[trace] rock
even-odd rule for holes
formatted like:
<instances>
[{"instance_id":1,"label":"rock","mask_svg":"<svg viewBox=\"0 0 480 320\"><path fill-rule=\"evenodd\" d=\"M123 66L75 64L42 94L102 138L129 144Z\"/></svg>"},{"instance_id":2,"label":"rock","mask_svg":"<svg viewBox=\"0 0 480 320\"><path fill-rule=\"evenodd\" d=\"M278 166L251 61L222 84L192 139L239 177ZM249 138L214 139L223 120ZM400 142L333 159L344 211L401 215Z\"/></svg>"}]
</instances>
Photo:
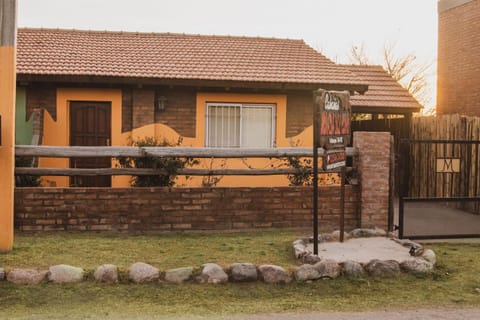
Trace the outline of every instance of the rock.
<instances>
[{"instance_id":1,"label":"rock","mask_svg":"<svg viewBox=\"0 0 480 320\"><path fill-rule=\"evenodd\" d=\"M293 251L295 259L299 259L308 253L306 247L303 243L294 243L293 247Z\"/></svg>"},{"instance_id":2,"label":"rock","mask_svg":"<svg viewBox=\"0 0 480 320\"><path fill-rule=\"evenodd\" d=\"M425 274L430 273L433 269L433 264L430 262L423 259L417 258L413 259L412 259L404 261L400 264L401 269L406 272L408 273L419 274Z\"/></svg>"},{"instance_id":3,"label":"rock","mask_svg":"<svg viewBox=\"0 0 480 320\"><path fill-rule=\"evenodd\" d=\"M7 281L17 284L26 284L24 285L38 284L46 278L47 274L46 270L41 271L34 269L14 269L7 273Z\"/></svg>"},{"instance_id":4,"label":"rock","mask_svg":"<svg viewBox=\"0 0 480 320\"><path fill-rule=\"evenodd\" d=\"M258 277L257 269L256 268L253 264L249 263L234 263L231 267L231 275L232 281L237 282L246 282L257 281Z\"/></svg>"},{"instance_id":5,"label":"rock","mask_svg":"<svg viewBox=\"0 0 480 320\"><path fill-rule=\"evenodd\" d=\"M368 237L372 237L377 236L377 233L375 229L360 228L356 228L358 229L355 229L350 232L350 236L353 238Z\"/></svg>"},{"instance_id":6,"label":"rock","mask_svg":"<svg viewBox=\"0 0 480 320\"><path fill-rule=\"evenodd\" d=\"M423 246L415 242L408 239L400 239L392 238L391 240L405 247L410 248L423 248Z\"/></svg>"},{"instance_id":7,"label":"rock","mask_svg":"<svg viewBox=\"0 0 480 320\"><path fill-rule=\"evenodd\" d=\"M130 266L129 271L129 279L135 283L144 283L156 281L159 279L159 270L151 265L141 262L137 262Z\"/></svg>"},{"instance_id":8,"label":"rock","mask_svg":"<svg viewBox=\"0 0 480 320\"><path fill-rule=\"evenodd\" d=\"M387 237L392 238L398 238L398 230L394 230L396 231L390 231L387 233Z\"/></svg>"},{"instance_id":9,"label":"rock","mask_svg":"<svg viewBox=\"0 0 480 320\"><path fill-rule=\"evenodd\" d=\"M178 268L167 270L165 275L165 279L167 282L176 283L183 283L188 281L192 278L193 272L193 268L191 267L181 267L183 268Z\"/></svg>"},{"instance_id":10,"label":"rock","mask_svg":"<svg viewBox=\"0 0 480 320\"><path fill-rule=\"evenodd\" d=\"M283 268L279 266L273 265L262 265L258 268L264 282L274 284L283 283L287 283L291 282L292 279L289 273Z\"/></svg>"},{"instance_id":11,"label":"rock","mask_svg":"<svg viewBox=\"0 0 480 320\"><path fill-rule=\"evenodd\" d=\"M355 261L349 260L348 260L343 263L343 268L345 276L351 278L355 278L362 277L366 274L361 264Z\"/></svg>"},{"instance_id":12,"label":"rock","mask_svg":"<svg viewBox=\"0 0 480 320\"><path fill-rule=\"evenodd\" d=\"M327 259L319 262L314 265L315 269L318 271L321 278L335 279L341 275L341 267L336 261Z\"/></svg>"},{"instance_id":13,"label":"rock","mask_svg":"<svg viewBox=\"0 0 480 320\"><path fill-rule=\"evenodd\" d=\"M94 273L94 277L97 282L112 283L118 283L118 270L117 266L110 264L105 264L98 267L97 268Z\"/></svg>"},{"instance_id":14,"label":"rock","mask_svg":"<svg viewBox=\"0 0 480 320\"><path fill-rule=\"evenodd\" d=\"M305 246L308 241L308 238L306 242L305 239L298 239L294 241L293 244L294 245L298 244L301 245Z\"/></svg>"},{"instance_id":15,"label":"rock","mask_svg":"<svg viewBox=\"0 0 480 320\"><path fill-rule=\"evenodd\" d=\"M201 282L204 282L216 284L224 283L228 282L228 276L225 272L218 264L211 263L207 263L203 265L202 264L203 268L200 278L201 278Z\"/></svg>"},{"instance_id":16,"label":"rock","mask_svg":"<svg viewBox=\"0 0 480 320\"><path fill-rule=\"evenodd\" d=\"M313 265L309 264L305 264L295 269L295 273L294 271L295 279L298 281L302 281L315 280L320 278L320 274L317 269Z\"/></svg>"},{"instance_id":17,"label":"rock","mask_svg":"<svg viewBox=\"0 0 480 320\"><path fill-rule=\"evenodd\" d=\"M365 267L365 268L369 275L373 276L384 277L389 277L397 275L400 273L400 267L397 261L393 260L380 260L374 259L369 262Z\"/></svg>"},{"instance_id":18,"label":"rock","mask_svg":"<svg viewBox=\"0 0 480 320\"><path fill-rule=\"evenodd\" d=\"M81 268L70 266L71 265L59 264L61 265L56 265L49 268L48 275L48 280L55 283L74 283L82 281L84 277L84 270Z\"/></svg>"},{"instance_id":19,"label":"rock","mask_svg":"<svg viewBox=\"0 0 480 320\"><path fill-rule=\"evenodd\" d=\"M312 253L308 253L308 254L302 257L302 259L303 263L310 264L315 264L321 260L321 258L316 255L315 255Z\"/></svg>"},{"instance_id":20,"label":"rock","mask_svg":"<svg viewBox=\"0 0 480 320\"><path fill-rule=\"evenodd\" d=\"M0 281L1 281L5 280L5 276L6 276L5 272L3 268L0 268Z\"/></svg>"},{"instance_id":21,"label":"rock","mask_svg":"<svg viewBox=\"0 0 480 320\"><path fill-rule=\"evenodd\" d=\"M325 233L327 234L320 234L319 237L319 243L326 242L330 242L335 241L334 237L329 233Z\"/></svg>"},{"instance_id":22,"label":"rock","mask_svg":"<svg viewBox=\"0 0 480 320\"><path fill-rule=\"evenodd\" d=\"M384 230L380 228L375 227L374 229L375 235L376 236L381 237L385 237L387 236L387 232Z\"/></svg>"},{"instance_id":23,"label":"rock","mask_svg":"<svg viewBox=\"0 0 480 320\"><path fill-rule=\"evenodd\" d=\"M340 241L340 230L337 230L333 231L331 235L334 241ZM350 238L350 234L345 232L344 233L344 240L348 240Z\"/></svg>"},{"instance_id":24,"label":"rock","mask_svg":"<svg viewBox=\"0 0 480 320\"><path fill-rule=\"evenodd\" d=\"M437 264L436 263L436 255L434 251L430 249L426 249L428 250L425 250L422 256L425 260L429 262L433 265Z\"/></svg>"}]
</instances>

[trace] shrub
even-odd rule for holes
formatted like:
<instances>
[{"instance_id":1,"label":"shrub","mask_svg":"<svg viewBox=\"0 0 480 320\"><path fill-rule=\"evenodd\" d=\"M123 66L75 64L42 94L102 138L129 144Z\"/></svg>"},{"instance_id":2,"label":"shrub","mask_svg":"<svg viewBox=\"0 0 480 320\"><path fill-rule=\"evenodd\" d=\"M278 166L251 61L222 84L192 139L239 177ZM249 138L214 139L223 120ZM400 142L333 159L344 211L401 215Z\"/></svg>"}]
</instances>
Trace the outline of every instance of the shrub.
<instances>
[{"instance_id":1,"label":"shrub","mask_svg":"<svg viewBox=\"0 0 480 320\"><path fill-rule=\"evenodd\" d=\"M36 187L40 186L41 182L41 180L39 176L26 175L15 175L15 186L18 187ZM32 167L34 162L34 158L30 157L18 156L16 157L15 158L15 167Z\"/></svg>"},{"instance_id":2,"label":"shrub","mask_svg":"<svg viewBox=\"0 0 480 320\"><path fill-rule=\"evenodd\" d=\"M290 156L285 159L286 164L291 167L297 170L294 174L288 174L287 177L290 183L289 186L307 186L312 184L313 177L311 172L312 168L312 159L296 157L294 156Z\"/></svg>"},{"instance_id":3,"label":"shrub","mask_svg":"<svg viewBox=\"0 0 480 320\"><path fill-rule=\"evenodd\" d=\"M116 157L120 167L129 168L145 168L162 169L165 173L154 175L143 175L133 176L131 183L132 186L137 187L166 186L170 187L174 185L178 170L190 166L197 164L199 161L188 157L158 157L148 154L143 147L168 147L179 146L183 140L180 137L176 143L172 143L165 139L159 139L155 137L143 137L145 138L131 139L128 145L139 147L142 149L144 156L139 158L127 157Z\"/></svg>"}]
</instances>

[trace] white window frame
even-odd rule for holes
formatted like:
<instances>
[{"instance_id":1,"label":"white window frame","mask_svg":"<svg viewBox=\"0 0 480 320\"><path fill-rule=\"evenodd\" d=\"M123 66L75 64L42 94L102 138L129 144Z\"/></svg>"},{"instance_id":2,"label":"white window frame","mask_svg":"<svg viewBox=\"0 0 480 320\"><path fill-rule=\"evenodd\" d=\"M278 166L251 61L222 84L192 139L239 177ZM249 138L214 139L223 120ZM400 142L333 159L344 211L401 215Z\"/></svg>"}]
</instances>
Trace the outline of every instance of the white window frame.
<instances>
[{"instance_id":1,"label":"white window frame","mask_svg":"<svg viewBox=\"0 0 480 320\"><path fill-rule=\"evenodd\" d=\"M242 110L245 108L252 108L256 107L261 108L267 108L271 109L271 115L272 113L271 122L271 141L270 146L265 148L275 148L276 142L275 138L276 124L276 104L248 103L233 103L211 102L206 102L205 123L205 143L206 147L210 147L209 142L209 133L208 135L209 127L209 112L211 106L215 106L219 107L223 106L228 107L240 107L240 118L239 123L240 127L239 130L240 140L238 148L246 148L242 146ZM220 148L225 148L223 147L217 147Z\"/></svg>"}]
</instances>

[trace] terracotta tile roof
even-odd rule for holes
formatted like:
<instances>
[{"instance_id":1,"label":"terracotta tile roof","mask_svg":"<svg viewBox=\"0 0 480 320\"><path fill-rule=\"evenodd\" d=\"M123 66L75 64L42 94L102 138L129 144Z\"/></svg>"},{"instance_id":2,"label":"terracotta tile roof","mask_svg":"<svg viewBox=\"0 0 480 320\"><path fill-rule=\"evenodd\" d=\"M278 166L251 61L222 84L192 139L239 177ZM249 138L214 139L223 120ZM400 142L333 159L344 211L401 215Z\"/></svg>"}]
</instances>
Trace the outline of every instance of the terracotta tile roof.
<instances>
[{"instance_id":1,"label":"terracotta tile roof","mask_svg":"<svg viewBox=\"0 0 480 320\"><path fill-rule=\"evenodd\" d=\"M419 111L422 107L416 99L384 70L382 66L374 65L345 65L348 69L362 79L368 86L368 91L363 95L354 94L350 100L352 107L360 107L383 108L396 108L415 109L411 111Z\"/></svg>"},{"instance_id":2,"label":"terracotta tile roof","mask_svg":"<svg viewBox=\"0 0 480 320\"><path fill-rule=\"evenodd\" d=\"M319 84L365 85L362 81L345 68L334 63L308 45L302 40L224 36L213 36L159 33L144 33L20 28L18 32L17 55L17 73L29 75L77 75L140 78L212 80L259 82Z\"/></svg>"}]
</instances>

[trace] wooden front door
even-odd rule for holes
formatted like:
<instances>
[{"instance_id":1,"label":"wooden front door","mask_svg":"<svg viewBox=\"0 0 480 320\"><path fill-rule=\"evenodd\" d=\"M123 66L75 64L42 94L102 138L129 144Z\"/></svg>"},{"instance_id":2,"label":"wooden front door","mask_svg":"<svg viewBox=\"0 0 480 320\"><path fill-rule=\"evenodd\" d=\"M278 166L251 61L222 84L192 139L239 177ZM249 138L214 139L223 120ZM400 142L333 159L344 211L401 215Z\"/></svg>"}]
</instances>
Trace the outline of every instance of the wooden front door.
<instances>
[{"instance_id":1,"label":"wooden front door","mask_svg":"<svg viewBox=\"0 0 480 320\"><path fill-rule=\"evenodd\" d=\"M80 102L70 102L70 146L106 146L110 145L111 137L111 104L107 102ZM111 187L111 176L72 176L70 179L70 186L75 187ZM71 168L111 168L111 159L107 157L105 158L71 158L70 163Z\"/></svg>"}]
</instances>

